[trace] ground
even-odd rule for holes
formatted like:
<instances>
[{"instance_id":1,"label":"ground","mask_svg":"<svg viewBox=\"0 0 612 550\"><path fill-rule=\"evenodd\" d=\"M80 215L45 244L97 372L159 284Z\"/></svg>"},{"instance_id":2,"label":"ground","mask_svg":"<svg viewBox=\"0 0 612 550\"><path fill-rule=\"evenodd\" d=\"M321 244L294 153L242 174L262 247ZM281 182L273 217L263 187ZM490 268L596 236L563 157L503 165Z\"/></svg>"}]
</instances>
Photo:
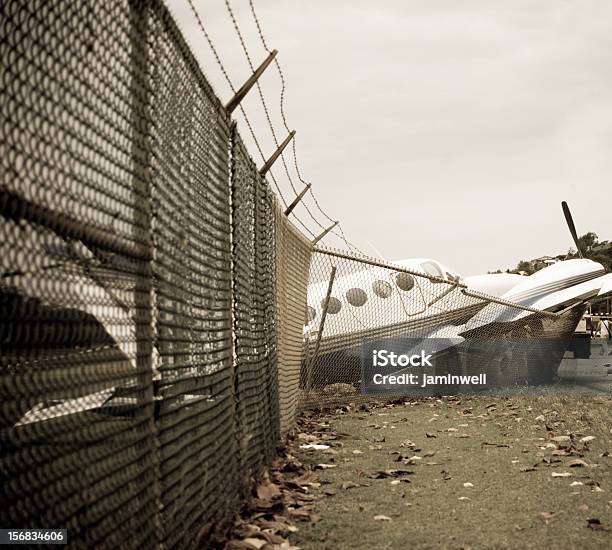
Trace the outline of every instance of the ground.
<instances>
[{"instance_id":1,"label":"ground","mask_svg":"<svg viewBox=\"0 0 612 550\"><path fill-rule=\"evenodd\" d=\"M612 456L612 399L608 396L587 397L569 396L517 396L503 397L463 396L425 399L384 406L356 405L338 409L330 414L307 414L289 449L289 459L296 463L283 471L296 470L298 491L304 490L303 498L282 496L289 505L286 516L294 520L298 531L288 534L289 545L307 550L321 549L448 548L458 549L537 548L573 549L612 548ZM301 448L306 445L326 445L327 449Z\"/></svg>"}]
</instances>

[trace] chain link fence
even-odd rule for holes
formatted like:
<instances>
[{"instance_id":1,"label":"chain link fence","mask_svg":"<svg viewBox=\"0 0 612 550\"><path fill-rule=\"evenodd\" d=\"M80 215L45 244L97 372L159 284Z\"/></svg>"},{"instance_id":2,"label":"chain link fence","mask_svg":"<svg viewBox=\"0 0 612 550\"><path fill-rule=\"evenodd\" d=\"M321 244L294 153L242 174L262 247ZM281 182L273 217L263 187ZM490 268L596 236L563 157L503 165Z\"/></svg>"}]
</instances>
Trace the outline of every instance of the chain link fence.
<instances>
[{"instance_id":1,"label":"chain link fence","mask_svg":"<svg viewBox=\"0 0 612 550\"><path fill-rule=\"evenodd\" d=\"M257 170L170 15L159 0L111 0L107 2L14 1L2 2L0 36L1 78L0 179L0 526L5 527L67 528L72 547L187 547L199 545L217 524L230 520L262 468L271 460L282 431L290 429L296 413L310 247L285 218L267 184ZM296 263L283 260L294 253Z\"/></svg>"},{"instance_id":2,"label":"chain link fence","mask_svg":"<svg viewBox=\"0 0 612 550\"><path fill-rule=\"evenodd\" d=\"M313 256L311 264L301 379L301 405L305 407L327 406L370 399L362 394L364 356L362 347L369 342L392 345L402 338L412 341L444 341L447 362L457 373L465 375L486 372L491 388L545 383L552 380L574 330L585 309L583 304L561 314L543 312L469 290L458 278L449 273L430 274L438 269L429 260L423 260L418 269L319 247ZM441 392L453 393L462 389L458 384L438 387Z\"/></svg>"},{"instance_id":3,"label":"chain link fence","mask_svg":"<svg viewBox=\"0 0 612 550\"><path fill-rule=\"evenodd\" d=\"M457 279L325 249L317 249L291 224L251 157L161 0L111 0L104 2L45 0L11 0L0 4L0 109L0 441L0 525L4 527L66 528L73 547L190 547L204 544L212 530L232 517L257 476L272 459L281 437L294 426L300 407L336 404L359 398L361 375L359 355L362 344L371 338L455 338L463 341L453 353L471 358L465 369L487 366L495 380L519 382L534 375L529 363L501 359L497 342L517 336L548 343L571 332L582 312L579 307L560 315L543 313L470 291ZM492 342L474 351L472 343ZM551 344L549 355L560 351Z\"/></svg>"}]
</instances>

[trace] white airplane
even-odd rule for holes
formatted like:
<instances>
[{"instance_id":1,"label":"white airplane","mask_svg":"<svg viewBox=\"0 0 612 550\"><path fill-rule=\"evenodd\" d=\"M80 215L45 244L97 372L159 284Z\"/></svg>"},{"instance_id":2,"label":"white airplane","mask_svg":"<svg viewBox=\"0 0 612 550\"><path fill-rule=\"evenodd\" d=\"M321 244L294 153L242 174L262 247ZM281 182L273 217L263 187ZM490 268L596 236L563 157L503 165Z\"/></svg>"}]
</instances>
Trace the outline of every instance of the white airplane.
<instances>
[{"instance_id":1,"label":"white airplane","mask_svg":"<svg viewBox=\"0 0 612 550\"><path fill-rule=\"evenodd\" d=\"M338 382L356 383L358 378L360 346L364 340L401 336L447 339L446 348L470 338L508 334L524 325L529 325L529 331L520 333L536 336L570 337L579 321L586 301L612 293L612 274L606 274L603 265L583 257L569 209L564 201L563 210L580 257L557 262L529 276L505 273L480 275L463 278L436 260L419 258L393 262L404 271L381 267L371 267L336 277L333 282L322 335L318 335L329 285L328 279L309 285L308 294L307 319L304 331L308 350L312 354L317 346L318 373L314 373L316 385ZM547 322L545 327L532 322L538 315L533 310L563 314Z\"/></svg>"}]
</instances>

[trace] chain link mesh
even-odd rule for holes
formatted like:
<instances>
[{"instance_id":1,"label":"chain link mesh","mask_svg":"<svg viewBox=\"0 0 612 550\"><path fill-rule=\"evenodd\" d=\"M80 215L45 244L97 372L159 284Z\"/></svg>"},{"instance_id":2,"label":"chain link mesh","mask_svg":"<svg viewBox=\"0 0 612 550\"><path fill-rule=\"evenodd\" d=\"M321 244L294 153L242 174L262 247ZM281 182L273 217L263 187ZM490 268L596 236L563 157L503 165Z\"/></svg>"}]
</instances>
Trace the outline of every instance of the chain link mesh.
<instances>
[{"instance_id":1,"label":"chain link mesh","mask_svg":"<svg viewBox=\"0 0 612 550\"><path fill-rule=\"evenodd\" d=\"M67 527L76 546L148 545L155 541L156 486L151 363L151 269L152 251L149 171L149 139L148 84L143 64L147 62L147 20L136 14L132 3L114 3L35 1L2 3L0 9L1 106L0 147L1 178L0 185L0 440L1 486L0 523L4 526Z\"/></svg>"},{"instance_id":2,"label":"chain link mesh","mask_svg":"<svg viewBox=\"0 0 612 550\"><path fill-rule=\"evenodd\" d=\"M281 432L285 433L293 426L297 417L300 394L300 375L306 318L307 289L312 251L312 245L286 217L277 200L275 215L276 252L277 257L276 270L276 298L277 318L279 403Z\"/></svg>"},{"instance_id":3,"label":"chain link mesh","mask_svg":"<svg viewBox=\"0 0 612 550\"><path fill-rule=\"evenodd\" d=\"M266 180L262 178L161 0L110 0L106 2L10 1L0 3L0 110L0 439L0 525L6 527L67 528L73 547L194 547L217 525L230 518L255 478L272 458L279 438L294 425L300 406L341 403L356 397L360 380L358 349L366 338L404 335L450 337L460 334L473 341L494 341L516 335L545 340L571 333L582 312L579 307L557 316L469 293L460 283L361 257L312 248L311 243L289 222ZM491 366L498 377L518 381L532 374L516 363ZM492 353L477 355L477 365L490 365ZM330 300L326 300L332 266L336 269ZM325 325L321 321L324 301L327 312Z\"/></svg>"},{"instance_id":4,"label":"chain link mesh","mask_svg":"<svg viewBox=\"0 0 612 550\"><path fill-rule=\"evenodd\" d=\"M0 523L4 527L67 527L72 547L192 547L217 524L230 519L255 478L273 457L281 433L292 426L296 413L310 251L310 243L286 220L268 184L261 176L165 7L160 1L58 2L4 2L1 7L0 53L4 69L1 77L0 180Z\"/></svg>"},{"instance_id":5,"label":"chain link mesh","mask_svg":"<svg viewBox=\"0 0 612 550\"><path fill-rule=\"evenodd\" d=\"M247 479L257 473L261 467L272 459L279 436L279 425L276 336L275 273L274 196L268 184L259 174L234 127L232 165L234 292L234 322L236 345L236 372L235 376L240 455L243 459L242 475Z\"/></svg>"},{"instance_id":6,"label":"chain link mesh","mask_svg":"<svg viewBox=\"0 0 612 550\"><path fill-rule=\"evenodd\" d=\"M561 315L536 310L489 296L472 292L457 280L427 274L424 270L409 269L358 255L344 253L320 247L314 255L311 263L301 380L301 404L305 407L331 405L370 398L360 395L362 379L362 346L365 342L403 337L413 339L433 338L464 340L449 353L458 353L464 374L485 371L492 385L517 385L551 380L565 350L565 346L584 311L584 306L574 308ZM456 391L457 387L449 386L443 389L448 393ZM328 301L327 295L331 279L331 293Z\"/></svg>"}]
</instances>

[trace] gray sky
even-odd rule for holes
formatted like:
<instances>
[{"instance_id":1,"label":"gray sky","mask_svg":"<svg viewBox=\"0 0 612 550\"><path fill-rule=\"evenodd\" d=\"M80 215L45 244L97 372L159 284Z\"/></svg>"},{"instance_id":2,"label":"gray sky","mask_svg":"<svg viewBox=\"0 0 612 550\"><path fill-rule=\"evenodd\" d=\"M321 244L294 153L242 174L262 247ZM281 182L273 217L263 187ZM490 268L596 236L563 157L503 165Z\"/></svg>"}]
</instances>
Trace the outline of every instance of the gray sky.
<instances>
[{"instance_id":1,"label":"gray sky","mask_svg":"<svg viewBox=\"0 0 612 550\"><path fill-rule=\"evenodd\" d=\"M612 239L612 3L606 0L463 0L380 1L342 0L254 0L269 46L279 50L278 58L287 78L286 111L290 126L297 130L297 151L303 176L312 183L321 204L334 219L340 219L348 238L368 254L375 255L369 241L387 258L433 257L466 275L514 266L519 259L566 251L572 243L560 207L561 199L570 202L579 234L593 230L603 239ZM223 0L193 0L235 86L239 87L250 72ZM217 93L225 100L232 95L185 0L172 0L168 3ZM233 0L232 6L255 65L266 57L246 0ZM255 88L244 104L266 156L275 149ZM272 65L261 78L274 126L284 138L279 108L280 80ZM279 161L274 171L289 202L294 196ZM256 161L261 161L243 123L240 131ZM290 173L295 178L291 155L287 156ZM301 209L298 215L306 221L309 216Z\"/></svg>"}]
</instances>

